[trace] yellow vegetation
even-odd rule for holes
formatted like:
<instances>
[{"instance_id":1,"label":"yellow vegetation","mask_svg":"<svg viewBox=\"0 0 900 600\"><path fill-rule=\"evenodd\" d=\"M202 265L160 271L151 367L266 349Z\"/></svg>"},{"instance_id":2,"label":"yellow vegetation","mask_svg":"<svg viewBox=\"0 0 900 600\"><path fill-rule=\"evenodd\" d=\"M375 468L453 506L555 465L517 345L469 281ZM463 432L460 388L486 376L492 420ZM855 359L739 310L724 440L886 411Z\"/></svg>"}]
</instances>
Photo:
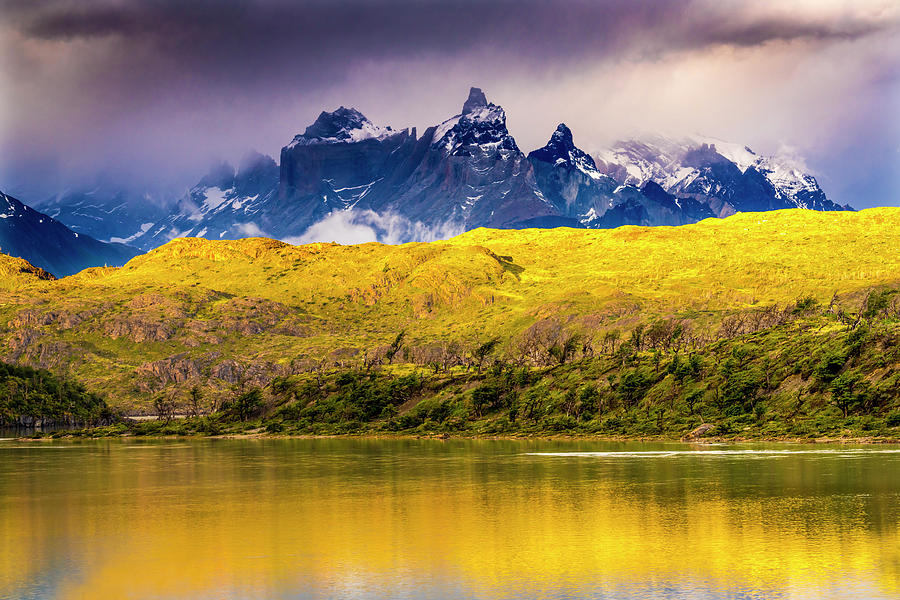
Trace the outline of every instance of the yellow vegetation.
<instances>
[{"instance_id":1,"label":"yellow vegetation","mask_svg":"<svg viewBox=\"0 0 900 600\"><path fill-rule=\"evenodd\" d=\"M475 343L496 335L507 340L539 319L551 317L581 325L606 326L627 319L683 314L702 321L729 310L791 302L806 295L827 303L833 294L852 292L900 280L900 208L881 208L854 212L825 213L805 210L747 213L681 227L624 227L613 230L474 230L447 241L390 246L376 243L346 246L324 243L296 246L260 237L229 242L179 238L118 268L93 269L56 281L35 269L28 284L3 276L5 293L0 294L0 323L12 323L22 309L96 311L80 325L64 330L51 324L40 329L42 343L61 342L83 359L77 373L96 385L114 376L122 382L136 365L182 353L219 352L282 364L300 356L323 356L338 348L364 350L389 342L402 329L411 343L444 339ZM280 311L303 316L303 335L272 332L212 335L229 298L237 296L270 301ZM153 292L182 305L171 321L172 335L155 334L157 343L108 337L108 331L133 331L134 327L103 328L103 320L139 318L143 309L128 304L137 296ZM22 332L10 327L3 336L8 344L15 343L22 361L39 362ZM187 328L183 319L206 320L207 328ZM2 263L3 274L16 270L13 258ZM251 318L232 311L230 319ZM159 317L147 312L143 321Z\"/></svg>"}]
</instances>

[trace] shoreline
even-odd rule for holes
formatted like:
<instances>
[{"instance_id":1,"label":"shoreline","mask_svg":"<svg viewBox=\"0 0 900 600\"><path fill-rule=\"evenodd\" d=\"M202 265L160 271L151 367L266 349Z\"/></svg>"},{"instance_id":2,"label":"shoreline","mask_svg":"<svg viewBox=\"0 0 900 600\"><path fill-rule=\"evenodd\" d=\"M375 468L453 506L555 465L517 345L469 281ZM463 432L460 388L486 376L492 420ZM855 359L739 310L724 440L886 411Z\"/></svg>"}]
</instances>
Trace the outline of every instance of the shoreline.
<instances>
[{"instance_id":1,"label":"shoreline","mask_svg":"<svg viewBox=\"0 0 900 600\"><path fill-rule=\"evenodd\" d=\"M660 436L645 436L639 437L566 434L550 435L494 435L414 434L276 434L265 432L248 432L222 435L135 435L131 434L87 436L73 435L5 438L10 441L25 442L44 442L123 439L138 440L176 439L181 440L247 440L338 439L390 440L485 441L600 442L643 442L676 443L702 445L768 443L773 444L799 445L803 444L838 445L854 444L859 445L900 445L900 438L888 437L843 437L825 436L813 438L783 437L778 438L732 437L679 438Z\"/></svg>"}]
</instances>

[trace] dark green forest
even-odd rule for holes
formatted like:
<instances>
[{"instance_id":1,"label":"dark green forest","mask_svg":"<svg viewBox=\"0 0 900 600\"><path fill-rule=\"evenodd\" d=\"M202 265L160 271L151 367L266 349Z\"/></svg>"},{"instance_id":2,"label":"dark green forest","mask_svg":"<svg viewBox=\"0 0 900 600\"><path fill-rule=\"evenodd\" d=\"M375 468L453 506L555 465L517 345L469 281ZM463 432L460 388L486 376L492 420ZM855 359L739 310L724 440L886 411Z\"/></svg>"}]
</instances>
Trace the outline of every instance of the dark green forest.
<instances>
[{"instance_id":1,"label":"dark green forest","mask_svg":"<svg viewBox=\"0 0 900 600\"><path fill-rule=\"evenodd\" d=\"M104 400L97 395L89 392L79 383L67 378L61 378L47 371L0 362L0 425L8 426L17 425L79 425L88 426L108 423L113 420L113 416Z\"/></svg>"}]
</instances>

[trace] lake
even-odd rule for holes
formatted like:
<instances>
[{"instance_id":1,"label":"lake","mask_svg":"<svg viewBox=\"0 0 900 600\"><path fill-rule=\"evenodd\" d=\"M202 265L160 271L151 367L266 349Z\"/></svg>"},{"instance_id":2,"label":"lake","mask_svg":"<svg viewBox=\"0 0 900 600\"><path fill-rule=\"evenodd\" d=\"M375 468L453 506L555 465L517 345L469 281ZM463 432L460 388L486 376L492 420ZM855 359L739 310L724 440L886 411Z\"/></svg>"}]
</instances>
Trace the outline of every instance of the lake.
<instances>
[{"instance_id":1,"label":"lake","mask_svg":"<svg viewBox=\"0 0 900 600\"><path fill-rule=\"evenodd\" d=\"M21 599L260 598L643 598L900 598L900 448L895 446L695 445L678 444L518 441L328 439L191 440L50 442L0 442L0 597Z\"/></svg>"}]
</instances>

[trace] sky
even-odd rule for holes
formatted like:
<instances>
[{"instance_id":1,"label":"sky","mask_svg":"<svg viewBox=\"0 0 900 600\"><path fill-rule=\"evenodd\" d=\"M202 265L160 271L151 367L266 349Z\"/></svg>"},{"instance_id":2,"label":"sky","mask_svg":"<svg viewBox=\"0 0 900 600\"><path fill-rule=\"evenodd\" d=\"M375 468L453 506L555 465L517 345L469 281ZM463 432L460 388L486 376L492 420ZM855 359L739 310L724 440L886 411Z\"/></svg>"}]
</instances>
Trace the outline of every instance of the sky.
<instances>
[{"instance_id":1,"label":"sky","mask_svg":"<svg viewBox=\"0 0 900 600\"><path fill-rule=\"evenodd\" d=\"M900 204L900 4L895 0L671 0L519 1L429 0L0 0L0 189L36 197L69 186L87 185L100 175L134 186L189 186L197 181L214 159L235 161L250 148L275 156L323 110L352 105L378 124L423 129L458 113L471 85L507 110L509 129L525 152L543 145L560 121L569 124L579 147L591 152L640 133L697 134L743 143L762 153L790 152L801 156L831 199L859 208Z\"/></svg>"}]
</instances>

